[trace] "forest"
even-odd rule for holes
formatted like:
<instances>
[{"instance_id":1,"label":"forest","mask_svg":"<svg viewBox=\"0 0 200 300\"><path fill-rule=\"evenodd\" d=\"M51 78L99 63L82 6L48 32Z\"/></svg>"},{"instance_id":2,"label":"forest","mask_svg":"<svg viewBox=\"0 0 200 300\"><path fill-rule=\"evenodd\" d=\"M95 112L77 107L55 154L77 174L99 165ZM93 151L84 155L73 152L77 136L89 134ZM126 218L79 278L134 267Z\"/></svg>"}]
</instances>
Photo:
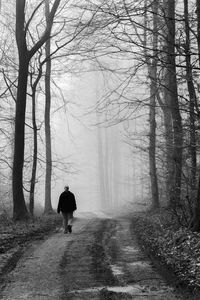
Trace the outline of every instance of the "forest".
<instances>
[{"instance_id":1,"label":"forest","mask_svg":"<svg viewBox=\"0 0 200 300\"><path fill-rule=\"evenodd\" d=\"M198 271L200 219L200 67L200 1L195 0L32 0L0 1L0 26L1 30L0 49L0 141L0 220L8 216L14 222L32 220L35 215L36 190L39 183L43 181L44 199L41 205L44 215L52 215L54 211L52 204L52 185L55 178L54 173L56 168L66 172L68 177L72 174L70 157L65 162L52 150L53 132L53 115L55 111L61 111L67 115L69 111L67 98L62 87L67 87L69 77L78 78L82 76L93 76L99 84L90 112L84 111L94 123L97 130L97 165L100 206L105 210L123 209L126 203L121 199L120 188L114 182L120 181L119 138L118 128L123 131L123 141L129 148L129 161L136 173L128 182L132 195L126 196L133 198L136 187L134 182L141 174L141 168L145 168L145 174L139 180L139 191L146 193L141 198L147 199L147 217L145 213L134 222L139 240L159 256L179 274L183 281L190 285L199 287ZM125 157L126 153L121 150L121 155ZM75 89L81 89L77 83ZM134 130L137 124L138 131Z\"/></svg>"},{"instance_id":2,"label":"forest","mask_svg":"<svg viewBox=\"0 0 200 300\"><path fill-rule=\"evenodd\" d=\"M51 97L56 75L85 71L89 72L91 67L96 70L109 75L113 82L96 106L99 117L104 113L107 126L130 120L127 136L130 142L134 137L130 127L134 118L140 118L142 112L148 115L148 126L146 134L138 147L138 151L144 151L149 158L149 178L151 189L152 209L165 205L173 210L180 220L184 219L193 230L199 230L200 198L198 155L198 128L199 108L198 99L199 87L198 80L200 49L199 34L200 26L198 1L161 1L82 1L41 1L36 3L27 1L16 1L16 11L14 5L1 0L1 26L2 30L1 45L1 135L2 145L1 172L2 182L6 179L12 183L13 213L15 219L27 218L28 212L24 197L24 188L29 191L29 210L33 215L35 185L37 181L37 167L38 161L43 164L45 180L45 212L51 211L51 183L52 165L51 136ZM38 154L40 146L39 130L44 127L43 137L45 152L43 159ZM38 104L41 94L45 99L45 104Z\"/></svg>"},{"instance_id":3,"label":"forest","mask_svg":"<svg viewBox=\"0 0 200 300\"><path fill-rule=\"evenodd\" d=\"M149 178L151 185L152 208L158 208L161 204L172 208L178 217L187 219L189 226L195 230L199 230L199 198L200 193L198 163L198 118L199 114L198 95L199 91L198 78L200 50L199 35L200 24L198 3L185 1L183 5L180 1L147 1L143 2L115 1L108 2L78 1L72 3L68 1L41 1L38 5L23 0L16 3L16 13L12 4L2 1L1 6L2 21L1 56L1 86L2 112L1 123L2 157L1 161L2 181L10 174L12 183L13 215L15 219L26 218L28 213L24 198L25 181L30 183L29 189L30 213L33 214L34 198L38 158L38 132L41 126L44 119L45 153L45 212L51 211L51 182L52 164L51 141L51 122L50 118L52 83L56 74L76 71L80 73L80 65L85 69L85 62L90 60L96 70L100 69L102 72L114 74L115 83L97 105L98 114L106 111L108 124L112 122L119 122L139 116L142 109L149 114L148 131L141 149L149 154ZM37 103L38 95L44 93L45 105L41 108ZM32 154L28 158L25 150L31 139ZM27 168L31 169L27 177L23 174ZM7 14L13 10L12 18ZM128 129L131 141L131 130ZM145 91L139 93L139 89Z\"/></svg>"}]
</instances>

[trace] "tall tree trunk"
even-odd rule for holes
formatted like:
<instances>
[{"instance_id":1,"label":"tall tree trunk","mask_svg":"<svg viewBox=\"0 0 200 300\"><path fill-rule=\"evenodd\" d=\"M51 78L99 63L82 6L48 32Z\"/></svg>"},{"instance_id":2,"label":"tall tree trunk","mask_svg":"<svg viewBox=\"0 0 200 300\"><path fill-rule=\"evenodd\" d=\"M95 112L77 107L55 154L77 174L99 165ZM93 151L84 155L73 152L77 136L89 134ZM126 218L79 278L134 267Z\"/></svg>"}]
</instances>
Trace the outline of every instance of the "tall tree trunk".
<instances>
[{"instance_id":1,"label":"tall tree trunk","mask_svg":"<svg viewBox=\"0 0 200 300\"><path fill-rule=\"evenodd\" d=\"M151 180L152 202L152 208L155 209L159 207L159 202L158 181L157 177L156 158L156 95L158 91L157 90L157 58L158 36L158 0L155 0L152 5L154 6L152 7L153 13L153 56L151 64L149 66L149 75L151 83L150 86L150 103L149 118L150 122L149 143L149 155L150 175Z\"/></svg>"},{"instance_id":2,"label":"tall tree trunk","mask_svg":"<svg viewBox=\"0 0 200 300\"><path fill-rule=\"evenodd\" d=\"M97 129L98 147L98 156L99 174L100 194L100 198L101 208L104 209L105 209L105 203L106 195L105 188L105 184L104 167L105 169L104 163L103 148L102 135L102 131L100 125L99 126L100 121L100 117L98 111L97 114Z\"/></svg>"},{"instance_id":3,"label":"tall tree trunk","mask_svg":"<svg viewBox=\"0 0 200 300\"><path fill-rule=\"evenodd\" d=\"M112 204L111 193L110 189L111 185L110 180L110 161L109 144L109 128L105 128L104 131L104 163L105 169L104 167L105 174L104 172L105 180L105 190L106 196L105 203L105 207L110 208L111 208ZM107 122L107 118L106 116L106 120Z\"/></svg>"},{"instance_id":4,"label":"tall tree trunk","mask_svg":"<svg viewBox=\"0 0 200 300\"><path fill-rule=\"evenodd\" d=\"M168 202L170 198L171 200L172 195L171 195L173 188L173 183L174 165L172 156L173 148L173 128L171 112L170 108L165 105L166 104L161 104L161 106L163 113L164 120L165 136L165 148L166 154L165 152L166 162L166 190Z\"/></svg>"},{"instance_id":5,"label":"tall tree trunk","mask_svg":"<svg viewBox=\"0 0 200 300\"><path fill-rule=\"evenodd\" d=\"M18 50L19 61L18 80L17 97L16 102L15 125L14 154L13 167L12 181L13 197L13 218L17 220L22 220L28 218L28 213L25 202L23 190L23 172L24 156L25 124L26 102L27 83L29 63L30 60L33 56L43 45L49 37L53 23L54 17L60 3L60 0L55 0L52 6L51 12L50 12L47 24L41 37L33 46L30 50L27 50L26 37L26 31L27 33L29 23L27 21L25 24L25 8L26 0L17 0L16 3L16 39ZM37 7L39 10L40 4Z\"/></svg>"},{"instance_id":6,"label":"tall tree trunk","mask_svg":"<svg viewBox=\"0 0 200 300\"><path fill-rule=\"evenodd\" d=\"M196 93L193 81L192 69L191 60L190 38L190 32L188 16L188 0L184 0L184 15L185 25L186 41L185 45L186 63L186 76L189 95L189 101L190 123L189 127L190 137L190 144L191 166L191 174L190 178L191 190L193 191L196 185L196 169L197 165L196 152L196 144L195 123L195 114L194 110L195 104L197 101Z\"/></svg>"},{"instance_id":7,"label":"tall tree trunk","mask_svg":"<svg viewBox=\"0 0 200 300\"><path fill-rule=\"evenodd\" d=\"M199 168L198 173L199 179L196 200L194 207L194 213L189 226L191 230L196 231L200 231L200 170ZM197 21L197 39L198 49L199 65L200 67L200 1L198 0L196 2ZM197 102L195 103L198 116L198 122L200 118L200 116L198 104Z\"/></svg>"},{"instance_id":8,"label":"tall tree trunk","mask_svg":"<svg viewBox=\"0 0 200 300\"><path fill-rule=\"evenodd\" d=\"M32 172L31 177L30 192L29 207L30 213L33 217L34 213L34 199L35 185L36 179L37 161L37 152L38 147L37 138L37 133L36 114L36 110L35 106L36 102L35 95L36 97L35 89L32 96L32 117L33 135L33 155Z\"/></svg>"},{"instance_id":9,"label":"tall tree trunk","mask_svg":"<svg viewBox=\"0 0 200 300\"><path fill-rule=\"evenodd\" d=\"M99 82L100 80L98 71L97 73L96 71L95 75L96 95L96 103L97 109L96 109L97 129L97 146L98 158L99 178L99 182L100 194L99 192L100 198L100 207L103 211L105 208L105 201L106 197L105 184L105 179L104 172L105 168L104 161L103 140L103 133L102 129L100 125L101 123L101 115L98 111L98 107L99 91Z\"/></svg>"},{"instance_id":10,"label":"tall tree trunk","mask_svg":"<svg viewBox=\"0 0 200 300\"><path fill-rule=\"evenodd\" d=\"M27 49L26 44L24 26L25 19L24 14L25 4L25 0L21 1L16 1L16 38L18 50L19 60L18 80L17 97L16 102L15 125L14 153L13 170L12 180L13 198L13 218L17 220L20 219L25 219L28 217L28 213L25 202L23 190L23 175L24 153L24 149L25 123L26 101L28 70L29 62Z\"/></svg>"},{"instance_id":11,"label":"tall tree trunk","mask_svg":"<svg viewBox=\"0 0 200 300\"><path fill-rule=\"evenodd\" d=\"M46 42L45 47L45 52L47 59L46 65L45 80L45 129L46 151L46 165L45 186L45 202L44 213L48 214L52 212L53 211L51 201L51 188L52 166L52 161L51 140L51 128L50 121L51 99L51 69L50 48L50 35L49 33L49 38ZM45 10L46 20L48 20L49 14L49 1L47 0L45 2Z\"/></svg>"},{"instance_id":12,"label":"tall tree trunk","mask_svg":"<svg viewBox=\"0 0 200 300\"><path fill-rule=\"evenodd\" d=\"M196 0L196 5L197 21L197 38L198 50L199 64L200 66L200 1L198 0Z\"/></svg>"},{"instance_id":13,"label":"tall tree trunk","mask_svg":"<svg viewBox=\"0 0 200 300\"><path fill-rule=\"evenodd\" d=\"M159 207L159 201L158 182L157 178L156 157L156 109L155 111L156 103L156 99L157 87L156 83L152 78L151 82L150 89L151 96L150 94L149 118L150 125L149 138L149 157L150 177L151 182L152 202L152 209L155 209ZM155 76L155 74L156 70L152 70L152 75L150 76Z\"/></svg>"},{"instance_id":14,"label":"tall tree trunk","mask_svg":"<svg viewBox=\"0 0 200 300\"><path fill-rule=\"evenodd\" d=\"M147 0L145 3L145 10L144 31L144 44L145 48L144 52L147 65L148 69L148 73L150 81L150 92L149 115L149 127L150 125L149 132L149 170L151 186L152 208L153 209L159 208L159 200L158 181L157 177L156 158L156 104L157 84L157 57L158 35L158 0L156 0L152 3L153 21L153 54L151 60L146 50L147 44L147 32L148 28L147 19Z\"/></svg>"},{"instance_id":15,"label":"tall tree trunk","mask_svg":"<svg viewBox=\"0 0 200 300\"><path fill-rule=\"evenodd\" d=\"M111 128L112 132L112 175L112 187L113 203L114 207L119 207L120 195L120 175L121 171L120 166L120 162L119 143L119 135L118 133L120 132L118 127L117 126Z\"/></svg>"},{"instance_id":16,"label":"tall tree trunk","mask_svg":"<svg viewBox=\"0 0 200 300\"><path fill-rule=\"evenodd\" d=\"M36 177L37 165L38 149L37 131L38 131L36 120L36 89L39 82L42 76L42 64L40 64L39 71L38 75L34 83L35 84L31 84L32 87L32 116L33 136L33 156L32 171L30 185L30 190L29 207L30 213L33 217L34 213L34 201L35 191ZM32 83L32 77L31 79L31 83Z\"/></svg>"},{"instance_id":17,"label":"tall tree trunk","mask_svg":"<svg viewBox=\"0 0 200 300\"><path fill-rule=\"evenodd\" d=\"M190 229L194 231L198 231L199 233L200 229L200 173L199 175L198 189L197 194L196 201L194 209L194 213L190 223L189 226Z\"/></svg>"},{"instance_id":18,"label":"tall tree trunk","mask_svg":"<svg viewBox=\"0 0 200 300\"><path fill-rule=\"evenodd\" d=\"M176 206L180 204L181 188L182 162L182 147L183 143L182 122L179 106L177 88L176 68L175 49L175 0L169 0L164 4L166 5L165 16L167 34L166 35L166 58L165 63L166 67L165 82L165 100L171 109L171 113L173 125L173 150L172 154L174 166L173 171L174 171L173 178L173 185L172 190L170 193L170 206Z\"/></svg>"},{"instance_id":19,"label":"tall tree trunk","mask_svg":"<svg viewBox=\"0 0 200 300\"><path fill-rule=\"evenodd\" d=\"M28 217L28 213L25 202L23 190L23 175L24 153L24 146L25 122L26 100L26 93L28 70L28 64L26 56L21 56L20 60L18 76L18 80L17 99L16 103L15 124L15 129L14 150L13 173L12 179L13 195L13 218L16 220L25 219Z\"/></svg>"}]
</instances>

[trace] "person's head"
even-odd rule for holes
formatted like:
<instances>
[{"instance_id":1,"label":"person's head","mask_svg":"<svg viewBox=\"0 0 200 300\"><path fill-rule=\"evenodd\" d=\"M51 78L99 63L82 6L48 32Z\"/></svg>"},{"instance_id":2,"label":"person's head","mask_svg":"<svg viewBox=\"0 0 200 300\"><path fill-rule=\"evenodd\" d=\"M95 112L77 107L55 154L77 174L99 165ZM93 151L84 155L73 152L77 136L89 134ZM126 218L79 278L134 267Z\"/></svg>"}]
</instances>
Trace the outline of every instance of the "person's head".
<instances>
[{"instance_id":1,"label":"person's head","mask_svg":"<svg viewBox=\"0 0 200 300\"><path fill-rule=\"evenodd\" d=\"M65 191L68 191L69 190L69 186L67 184L64 188Z\"/></svg>"}]
</instances>

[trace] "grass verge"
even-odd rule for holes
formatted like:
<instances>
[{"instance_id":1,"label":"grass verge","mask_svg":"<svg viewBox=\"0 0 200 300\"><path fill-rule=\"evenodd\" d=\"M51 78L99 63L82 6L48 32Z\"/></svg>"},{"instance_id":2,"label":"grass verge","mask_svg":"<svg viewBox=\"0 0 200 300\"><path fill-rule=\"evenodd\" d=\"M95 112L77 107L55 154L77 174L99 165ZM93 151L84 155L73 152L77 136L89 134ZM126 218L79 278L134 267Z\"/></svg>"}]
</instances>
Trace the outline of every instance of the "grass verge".
<instances>
[{"instance_id":1,"label":"grass verge","mask_svg":"<svg viewBox=\"0 0 200 300\"><path fill-rule=\"evenodd\" d=\"M57 226L61 225L62 220L59 216L55 214L45 215L29 220L25 222L14 222L10 219L4 220L0 220L0 254L4 253L10 249L19 245L21 245L34 239L41 237L50 232L54 230Z\"/></svg>"},{"instance_id":2,"label":"grass verge","mask_svg":"<svg viewBox=\"0 0 200 300\"><path fill-rule=\"evenodd\" d=\"M190 299L200 299L200 298L195 298L196 296L200 297L200 233L193 232L184 227L177 226L177 222L173 221L167 210L162 210L158 212L143 213L135 217L133 217L132 224L133 229L137 236L140 244L146 252L154 257L163 267L169 271L169 274L175 274L172 277L174 281L179 287L188 289L195 297Z\"/></svg>"}]
</instances>

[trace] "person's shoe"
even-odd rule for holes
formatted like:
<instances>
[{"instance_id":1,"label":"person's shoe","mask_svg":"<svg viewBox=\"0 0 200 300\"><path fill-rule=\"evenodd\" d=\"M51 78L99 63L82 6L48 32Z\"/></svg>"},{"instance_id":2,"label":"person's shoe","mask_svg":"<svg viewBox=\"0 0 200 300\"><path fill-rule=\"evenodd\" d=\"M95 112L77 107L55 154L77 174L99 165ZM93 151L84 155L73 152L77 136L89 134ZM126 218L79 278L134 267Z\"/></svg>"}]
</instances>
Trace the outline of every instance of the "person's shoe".
<instances>
[{"instance_id":1,"label":"person's shoe","mask_svg":"<svg viewBox=\"0 0 200 300\"><path fill-rule=\"evenodd\" d=\"M72 226L70 225L68 225L68 229L69 233L72 233Z\"/></svg>"}]
</instances>

